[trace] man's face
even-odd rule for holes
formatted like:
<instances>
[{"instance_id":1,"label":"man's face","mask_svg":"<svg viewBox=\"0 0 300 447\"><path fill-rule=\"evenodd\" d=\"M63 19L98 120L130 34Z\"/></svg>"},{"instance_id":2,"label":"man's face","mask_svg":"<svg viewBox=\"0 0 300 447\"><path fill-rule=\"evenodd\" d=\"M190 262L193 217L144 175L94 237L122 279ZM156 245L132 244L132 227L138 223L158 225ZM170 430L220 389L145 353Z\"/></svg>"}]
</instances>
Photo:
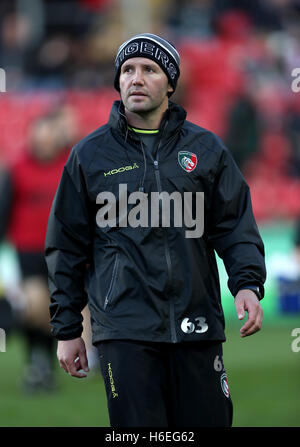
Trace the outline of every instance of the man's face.
<instances>
[{"instance_id":1,"label":"man's face","mask_svg":"<svg viewBox=\"0 0 300 447\"><path fill-rule=\"evenodd\" d=\"M121 98L126 109L131 112L143 114L158 110L163 106L166 106L168 101L168 92L172 92L173 90L169 83L167 76L157 63L147 58L133 58L125 61L121 68L121 71L119 81Z\"/></svg>"}]
</instances>

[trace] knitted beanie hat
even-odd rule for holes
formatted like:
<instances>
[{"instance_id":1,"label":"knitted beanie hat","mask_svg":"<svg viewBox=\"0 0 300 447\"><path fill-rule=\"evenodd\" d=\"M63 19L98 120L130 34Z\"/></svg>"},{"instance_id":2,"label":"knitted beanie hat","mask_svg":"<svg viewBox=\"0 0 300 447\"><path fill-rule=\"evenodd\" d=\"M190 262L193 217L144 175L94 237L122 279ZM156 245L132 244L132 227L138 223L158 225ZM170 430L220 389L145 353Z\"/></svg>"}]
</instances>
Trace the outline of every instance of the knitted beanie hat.
<instances>
[{"instance_id":1,"label":"knitted beanie hat","mask_svg":"<svg viewBox=\"0 0 300 447\"><path fill-rule=\"evenodd\" d=\"M158 64L165 73L168 78L171 85L175 91L180 72L179 66L180 64L180 55L174 46L169 42L161 37L154 34L146 33L142 33L134 36L122 44L118 50L115 62L115 75L114 86L118 92L120 91L119 82L120 71L123 63L130 58L138 57L149 58Z\"/></svg>"}]
</instances>

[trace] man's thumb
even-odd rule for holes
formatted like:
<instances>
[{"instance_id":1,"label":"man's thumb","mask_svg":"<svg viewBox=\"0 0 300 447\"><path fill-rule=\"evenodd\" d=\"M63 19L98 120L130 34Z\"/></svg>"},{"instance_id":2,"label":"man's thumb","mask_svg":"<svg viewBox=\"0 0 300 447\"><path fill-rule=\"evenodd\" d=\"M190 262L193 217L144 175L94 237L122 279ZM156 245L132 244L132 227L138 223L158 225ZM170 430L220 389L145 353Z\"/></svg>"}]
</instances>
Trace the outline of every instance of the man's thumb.
<instances>
[{"instance_id":1,"label":"man's thumb","mask_svg":"<svg viewBox=\"0 0 300 447\"><path fill-rule=\"evenodd\" d=\"M238 319L241 320L245 317L245 312L243 306L240 304L236 304L236 308Z\"/></svg>"}]
</instances>

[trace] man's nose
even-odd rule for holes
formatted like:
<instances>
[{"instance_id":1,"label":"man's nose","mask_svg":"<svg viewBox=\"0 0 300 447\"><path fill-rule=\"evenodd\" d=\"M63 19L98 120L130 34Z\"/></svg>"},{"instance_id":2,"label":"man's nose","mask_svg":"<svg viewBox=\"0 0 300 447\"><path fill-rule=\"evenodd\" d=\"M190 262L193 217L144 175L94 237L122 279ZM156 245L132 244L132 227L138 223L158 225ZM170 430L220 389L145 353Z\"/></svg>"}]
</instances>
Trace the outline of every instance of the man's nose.
<instances>
[{"instance_id":1,"label":"man's nose","mask_svg":"<svg viewBox=\"0 0 300 447\"><path fill-rule=\"evenodd\" d=\"M140 85L144 83L144 81L143 74L141 70L136 70L132 81L133 85L139 84Z\"/></svg>"}]
</instances>

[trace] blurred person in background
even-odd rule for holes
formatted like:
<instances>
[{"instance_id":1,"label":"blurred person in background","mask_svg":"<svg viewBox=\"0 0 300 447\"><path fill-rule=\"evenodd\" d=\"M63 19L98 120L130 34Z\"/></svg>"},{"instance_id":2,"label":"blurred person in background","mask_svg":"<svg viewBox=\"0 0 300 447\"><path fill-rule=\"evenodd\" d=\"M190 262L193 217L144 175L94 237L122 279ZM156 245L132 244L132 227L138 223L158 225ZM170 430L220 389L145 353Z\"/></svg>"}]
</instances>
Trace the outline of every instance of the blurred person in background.
<instances>
[{"instance_id":1,"label":"blurred person in background","mask_svg":"<svg viewBox=\"0 0 300 447\"><path fill-rule=\"evenodd\" d=\"M85 344L82 338L82 309L89 303L94 345L98 348L102 373L104 378L111 426L230 426L232 422L232 405L222 353L222 344L225 340L224 322L215 252L223 259L229 277L228 286L231 291L239 320L249 315L239 332L243 338L259 331L262 324L262 310L260 302L264 295L265 268L264 247L253 216L249 188L227 149L215 134L186 120L186 111L169 99L176 89L180 71L180 57L175 47L160 36L144 33L133 37L120 46L115 61L115 87L122 99L114 102L108 122L75 145L65 166L50 213L45 246L51 297L50 309L52 333L58 340L57 356L61 367L71 376L83 378L89 370ZM106 221L101 226L101 215L110 217L110 202L98 200L101 192L114 197L118 207L123 199L119 189L122 183L141 200L152 193L166 193L204 191L204 235L190 238L185 236L184 227L171 224L166 229L161 221L153 227L150 216L147 224L127 225L128 212L133 210L132 206L126 207L126 226L121 222L123 208L112 226ZM147 208L153 219L158 213Z\"/></svg>"},{"instance_id":2,"label":"blurred person in background","mask_svg":"<svg viewBox=\"0 0 300 447\"><path fill-rule=\"evenodd\" d=\"M25 391L30 392L55 389L54 364L54 347L53 339L50 335L49 316L49 294L47 282L47 270L43 254L46 229L50 208L61 173L68 156L70 147L74 142L76 127L71 109L66 107L59 107L54 111L39 118L31 124L28 137L28 144L19 160L2 170L0 186L0 241L6 238L14 247L16 251L21 273L22 306L18 316L18 326L24 336L25 345L27 350L22 384Z\"/></svg>"},{"instance_id":3,"label":"blurred person in background","mask_svg":"<svg viewBox=\"0 0 300 447\"><path fill-rule=\"evenodd\" d=\"M20 15L13 11L11 11L0 17L0 66L4 68L6 72L9 91L15 88L18 88L26 83L26 76L28 75L27 66L27 61L31 59L31 52L33 43L32 22L27 16Z\"/></svg>"}]
</instances>

